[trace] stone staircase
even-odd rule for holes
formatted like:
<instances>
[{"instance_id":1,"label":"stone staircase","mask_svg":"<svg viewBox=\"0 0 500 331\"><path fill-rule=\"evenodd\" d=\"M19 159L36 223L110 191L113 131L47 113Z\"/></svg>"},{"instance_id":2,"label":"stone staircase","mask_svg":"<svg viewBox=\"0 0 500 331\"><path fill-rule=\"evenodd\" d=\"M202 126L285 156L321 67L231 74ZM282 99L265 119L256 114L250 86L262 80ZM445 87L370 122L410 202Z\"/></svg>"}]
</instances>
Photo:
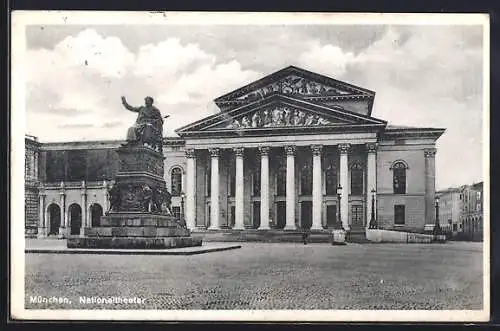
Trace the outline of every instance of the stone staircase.
<instances>
[{"instance_id":1,"label":"stone staircase","mask_svg":"<svg viewBox=\"0 0 500 331\"><path fill-rule=\"evenodd\" d=\"M346 240L347 242L356 243L369 243L371 242L367 240L365 227L355 226L353 226L346 234Z\"/></svg>"}]
</instances>

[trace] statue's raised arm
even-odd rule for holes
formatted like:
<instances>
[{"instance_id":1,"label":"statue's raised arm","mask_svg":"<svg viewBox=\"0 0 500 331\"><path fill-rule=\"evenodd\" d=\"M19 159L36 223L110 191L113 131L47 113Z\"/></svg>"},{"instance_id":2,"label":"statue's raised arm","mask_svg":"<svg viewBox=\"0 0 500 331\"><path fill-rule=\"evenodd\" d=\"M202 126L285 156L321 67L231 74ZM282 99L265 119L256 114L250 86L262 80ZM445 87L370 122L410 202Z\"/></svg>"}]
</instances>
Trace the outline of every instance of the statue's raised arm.
<instances>
[{"instance_id":1,"label":"statue's raised arm","mask_svg":"<svg viewBox=\"0 0 500 331\"><path fill-rule=\"evenodd\" d=\"M121 98L123 106L127 109L134 112L138 112L140 107L134 107L127 103L125 96L122 96Z\"/></svg>"}]
</instances>

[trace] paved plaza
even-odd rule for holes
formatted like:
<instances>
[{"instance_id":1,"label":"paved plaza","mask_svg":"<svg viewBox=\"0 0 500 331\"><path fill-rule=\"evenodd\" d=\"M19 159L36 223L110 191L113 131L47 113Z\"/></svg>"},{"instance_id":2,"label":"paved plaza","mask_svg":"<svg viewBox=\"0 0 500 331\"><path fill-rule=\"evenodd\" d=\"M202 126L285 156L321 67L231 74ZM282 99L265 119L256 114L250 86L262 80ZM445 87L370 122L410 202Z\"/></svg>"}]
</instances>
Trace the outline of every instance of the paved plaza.
<instances>
[{"instance_id":1,"label":"paved plaza","mask_svg":"<svg viewBox=\"0 0 500 331\"><path fill-rule=\"evenodd\" d=\"M326 244L312 244L304 245L292 243L271 244L257 243L241 243L241 249L190 256L26 254L26 308L94 309L98 308L109 309L476 309L482 309L482 243L449 242L445 244L349 244L345 246L333 246ZM146 299L140 303L110 303L82 302L80 297L93 298L119 297ZM47 298L67 298L66 303L30 303L30 297ZM27 245L47 246L65 244L62 240L30 240Z\"/></svg>"}]
</instances>

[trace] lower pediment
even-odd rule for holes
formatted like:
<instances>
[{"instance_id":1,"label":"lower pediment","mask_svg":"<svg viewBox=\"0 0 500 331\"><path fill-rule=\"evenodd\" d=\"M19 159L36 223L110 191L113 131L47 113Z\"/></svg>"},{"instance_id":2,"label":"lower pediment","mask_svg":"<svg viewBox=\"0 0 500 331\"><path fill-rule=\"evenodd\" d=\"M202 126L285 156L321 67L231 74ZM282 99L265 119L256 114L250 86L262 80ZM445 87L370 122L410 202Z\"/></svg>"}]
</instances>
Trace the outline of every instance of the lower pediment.
<instances>
[{"instance_id":1,"label":"lower pediment","mask_svg":"<svg viewBox=\"0 0 500 331\"><path fill-rule=\"evenodd\" d=\"M329 119L316 113L295 108L290 106L277 105L275 106L270 106L252 113L245 114L229 119L209 129L233 129L270 128L291 127L314 126L320 126L347 123L337 120Z\"/></svg>"},{"instance_id":2,"label":"lower pediment","mask_svg":"<svg viewBox=\"0 0 500 331\"><path fill-rule=\"evenodd\" d=\"M239 134L243 131L247 133L269 131L292 131L337 130L343 128L385 126L386 122L349 111L339 106L327 106L282 95L275 95L252 104L246 105L228 112L222 112L208 117L177 130L180 135L210 134L235 132Z\"/></svg>"}]
</instances>

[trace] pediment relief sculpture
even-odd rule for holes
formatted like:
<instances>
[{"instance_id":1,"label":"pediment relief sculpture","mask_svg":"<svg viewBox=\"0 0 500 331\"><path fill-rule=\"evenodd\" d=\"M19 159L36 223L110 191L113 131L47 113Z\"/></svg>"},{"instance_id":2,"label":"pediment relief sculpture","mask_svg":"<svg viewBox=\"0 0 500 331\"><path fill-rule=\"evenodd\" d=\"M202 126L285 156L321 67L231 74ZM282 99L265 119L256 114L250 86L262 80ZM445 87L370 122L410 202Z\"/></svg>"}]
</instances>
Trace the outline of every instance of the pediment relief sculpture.
<instances>
[{"instance_id":1,"label":"pediment relief sculpture","mask_svg":"<svg viewBox=\"0 0 500 331\"><path fill-rule=\"evenodd\" d=\"M258 111L251 115L247 115L236 119L232 119L226 128L255 128L278 127L303 126L318 126L331 124L333 123L329 120L316 114L311 114L300 110L294 109L284 106L276 106L278 107Z\"/></svg>"},{"instance_id":2,"label":"pediment relief sculpture","mask_svg":"<svg viewBox=\"0 0 500 331\"><path fill-rule=\"evenodd\" d=\"M290 75L278 81L263 87L255 91L236 98L238 100L252 101L266 96L272 93L278 92L280 93L307 96L318 96L341 95L352 94L349 92L343 91L333 87L322 84L294 75Z\"/></svg>"}]
</instances>

